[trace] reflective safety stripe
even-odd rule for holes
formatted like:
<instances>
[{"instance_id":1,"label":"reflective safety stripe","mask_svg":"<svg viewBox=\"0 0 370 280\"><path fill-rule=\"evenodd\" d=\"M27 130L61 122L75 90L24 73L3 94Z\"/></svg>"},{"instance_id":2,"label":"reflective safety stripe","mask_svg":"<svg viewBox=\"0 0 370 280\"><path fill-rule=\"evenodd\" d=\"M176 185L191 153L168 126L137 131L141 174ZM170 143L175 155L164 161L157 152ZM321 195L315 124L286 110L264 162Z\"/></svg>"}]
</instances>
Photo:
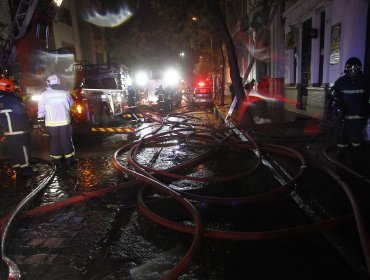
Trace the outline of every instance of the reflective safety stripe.
<instances>
[{"instance_id":1,"label":"reflective safety stripe","mask_svg":"<svg viewBox=\"0 0 370 280\"><path fill-rule=\"evenodd\" d=\"M15 164L11 166L14 168L20 167L20 164Z\"/></svg>"},{"instance_id":2,"label":"reflective safety stripe","mask_svg":"<svg viewBox=\"0 0 370 280\"><path fill-rule=\"evenodd\" d=\"M45 121L45 125L51 127L62 126L67 125L71 122L69 120L66 120L58 122L49 121Z\"/></svg>"},{"instance_id":3,"label":"reflective safety stripe","mask_svg":"<svg viewBox=\"0 0 370 280\"><path fill-rule=\"evenodd\" d=\"M12 127L11 121L10 118L9 112L12 112L12 110L2 110L1 113L4 113L7 119L8 127L9 132L7 133L11 133L13 132ZM5 132L4 133L5 135Z\"/></svg>"},{"instance_id":4,"label":"reflective safety stripe","mask_svg":"<svg viewBox=\"0 0 370 280\"><path fill-rule=\"evenodd\" d=\"M344 148L348 147L350 145L346 144L337 144L337 147Z\"/></svg>"},{"instance_id":5,"label":"reflective safety stripe","mask_svg":"<svg viewBox=\"0 0 370 280\"><path fill-rule=\"evenodd\" d=\"M0 113L8 113L13 111L10 109L3 109L5 110L0 110Z\"/></svg>"},{"instance_id":6,"label":"reflective safety stripe","mask_svg":"<svg viewBox=\"0 0 370 280\"><path fill-rule=\"evenodd\" d=\"M13 131L13 129L9 113L14 112L10 109L3 109L5 110L0 110L0 113L5 114L6 118L7 118L8 128L9 131L4 131L4 135L18 135L26 133L26 131Z\"/></svg>"},{"instance_id":7,"label":"reflective safety stripe","mask_svg":"<svg viewBox=\"0 0 370 280\"><path fill-rule=\"evenodd\" d=\"M352 143L352 146L356 147L361 146L361 143Z\"/></svg>"},{"instance_id":8,"label":"reflective safety stripe","mask_svg":"<svg viewBox=\"0 0 370 280\"><path fill-rule=\"evenodd\" d=\"M50 109L48 105L45 105L45 109L47 117L44 119L47 120L45 119L52 120L52 115Z\"/></svg>"},{"instance_id":9,"label":"reflective safety stripe","mask_svg":"<svg viewBox=\"0 0 370 280\"><path fill-rule=\"evenodd\" d=\"M90 129L92 130L90 131L95 132L110 132L115 133L119 132L124 133L131 133L135 132L135 129L133 128L96 128L94 127Z\"/></svg>"},{"instance_id":10,"label":"reflective safety stripe","mask_svg":"<svg viewBox=\"0 0 370 280\"><path fill-rule=\"evenodd\" d=\"M73 151L72 153L65 155L64 154L65 158L69 158L75 155L75 154Z\"/></svg>"},{"instance_id":11,"label":"reflective safety stripe","mask_svg":"<svg viewBox=\"0 0 370 280\"><path fill-rule=\"evenodd\" d=\"M366 91L363 89L356 89L354 90L343 90L341 91L345 94L352 94L359 93L363 93Z\"/></svg>"},{"instance_id":12,"label":"reflective safety stripe","mask_svg":"<svg viewBox=\"0 0 370 280\"><path fill-rule=\"evenodd\" d=\"M130 114L123 114L124 119L125 118L130 118L135 116L131 114ZM139 113L140 114L135 114L137 117L142 118L144 117L144 115Z\"/></svg>"},{"instance_id":13,"label":"reflective safety stripe","mask_svg":"<svg viewBox=\"0 0 370 280\"><path fill-rule=\"evenodd\" d=\"M26 133L26 131L19 131L15 132L4 132L4 135L18 135Z\"/></svg>"},{"instance_id":14,"label":"reflective safety stripe","mask_svg":"<svg viewBox=\"0 0 370 280\"><path fill-rule=\"evenodd\" d=\"M345 119L363 119L366 117L362 117L357 115L352 115L354 116L345 116Z\"/></svg>"},{"instance_id":15,"label":"reflective safety stripe","mask_svg":"<svg viewBox=\"0 0 370 280\"><path fill-rule=\"evenodd\" d=\"M51 158L56 159L61 159L62 157L62 155L54 156L55 155L50 155Z\"/></svg>"}]
</instances>

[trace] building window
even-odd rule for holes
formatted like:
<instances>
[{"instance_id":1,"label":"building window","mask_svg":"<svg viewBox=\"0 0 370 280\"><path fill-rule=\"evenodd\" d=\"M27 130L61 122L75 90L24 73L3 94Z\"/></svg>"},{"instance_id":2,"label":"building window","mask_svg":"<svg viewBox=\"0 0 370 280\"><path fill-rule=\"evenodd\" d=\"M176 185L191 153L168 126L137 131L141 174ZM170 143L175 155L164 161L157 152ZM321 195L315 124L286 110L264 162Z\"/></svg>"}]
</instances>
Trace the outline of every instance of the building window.
<instances>
[{"instance_id":1,"label":"building window","mask_svg":"<svg viewBox=\"0 0 370 280\"><path fill-rule=\"evenodd\" d=\"M58 14L58 20L61 22L70 26L72 26L71 13L72 12L68 9L64 7L59 7Z\"/></svg>"},{"instance_id":2,"label":"building window","mask_svg":"<svg viewBox=\"0 0 370 280\"><path fill-rule=\"evenodd\" d=\"M45 40L48 38L49 34L49 28L47 24L45 23L38 23L36 27L36 36L38 39Z\"/></svg>"}]
</instances>

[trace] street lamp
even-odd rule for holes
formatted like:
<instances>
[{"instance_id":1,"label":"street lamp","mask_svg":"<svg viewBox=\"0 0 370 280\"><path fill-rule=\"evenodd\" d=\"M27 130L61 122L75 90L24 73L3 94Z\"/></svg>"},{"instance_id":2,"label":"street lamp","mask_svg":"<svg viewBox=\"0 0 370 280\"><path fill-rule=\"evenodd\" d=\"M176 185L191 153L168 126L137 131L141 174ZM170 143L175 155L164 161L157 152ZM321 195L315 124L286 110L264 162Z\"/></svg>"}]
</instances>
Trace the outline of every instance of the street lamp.
<instances>
[{"instance_id":1,"label":"street lamp","mask_svg":"<svg viewBox=\"0 0 370 280\"><path fill-rule=\"evenodd\" d=\"M179 54L179 56L181 57L182 63L185 55L185 54L182 50Z\"/></svg>"}]
</instances>

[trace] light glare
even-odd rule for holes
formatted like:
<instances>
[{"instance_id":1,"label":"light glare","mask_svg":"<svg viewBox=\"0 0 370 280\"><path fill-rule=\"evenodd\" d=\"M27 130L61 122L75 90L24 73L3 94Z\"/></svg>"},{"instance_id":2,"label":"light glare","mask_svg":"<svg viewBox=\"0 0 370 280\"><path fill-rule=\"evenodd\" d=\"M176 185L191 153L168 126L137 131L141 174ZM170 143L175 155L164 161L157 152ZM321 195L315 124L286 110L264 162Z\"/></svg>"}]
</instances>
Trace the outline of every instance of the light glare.
<instances>
[{"instance_id":1,"label":"light glare","mask_svg":"<svg viewBox=\"0 0 370 280\"><path fill-rule=\"evenodd\" d=\"M168 69L165 73L163 80L164 80L165 85L170 86L174 86L178 84L180 80L180 76L179 72L174 69Z\"/></svg>"},{"instance_id":2,"label":"light glare","mask_svg":"<svg viewBox=\"0 0 370 280\"><path fill-rule=\"evenodd\" d=\"M136 83L140 86L146 86L148 82L148 77L147 73L146 73L142 71L136 74L135 79Z\"/></svg>"},{"instance_id":3,"label":"light glare","mask_svg":"<svg viewBox=\"0 0 370 280\"><path fill-rule=\"evenodd\" d=\"M96 10L90 13L85 13L87 14L83 17L86 21L98 26L105 27L116 27L127 21L131 18L133 14L131 10L130 9L125 7L121 7L117 13L109 12L105 14L102 14L97 11Z\"/></svg>"},{"instance_id":4,"label":"light glare","mask_svg":"<svg viewBox=\"0 0 370 280\"><path fill-rule=\"evenodd\" d=\"M41 99L41 95L32 95L31 98L32 101L39 101Z\"/></svg>"},{"instance_id":5,"label":"light glare","mask_svg":"<svg viewBox=\"0 0 370 280\"><path fill-rule=\"evenodd\" d=\"M57 5L59 7L60 7L63 1L64 0L53 0L53 3Z\"/></svg>"}]
</instances>

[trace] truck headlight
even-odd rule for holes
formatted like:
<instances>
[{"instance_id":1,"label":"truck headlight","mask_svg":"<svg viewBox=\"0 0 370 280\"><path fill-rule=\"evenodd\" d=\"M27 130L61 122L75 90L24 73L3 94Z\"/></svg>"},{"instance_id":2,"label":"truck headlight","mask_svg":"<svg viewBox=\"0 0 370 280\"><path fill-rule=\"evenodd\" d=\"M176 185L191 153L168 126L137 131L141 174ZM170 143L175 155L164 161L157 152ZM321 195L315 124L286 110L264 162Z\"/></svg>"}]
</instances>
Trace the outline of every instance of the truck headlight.
<instances>
[{"instance_id":1,"label":"truck headlight","mask_svg":"<svg viewBox=\"0 0 370 280\"><path fill-rule=\"evenodd\" d=\"M82 106L81 105L77 105L76 108L76 109L79 115L80 114L82 113Z\"/></svg>"}]
</instances>

